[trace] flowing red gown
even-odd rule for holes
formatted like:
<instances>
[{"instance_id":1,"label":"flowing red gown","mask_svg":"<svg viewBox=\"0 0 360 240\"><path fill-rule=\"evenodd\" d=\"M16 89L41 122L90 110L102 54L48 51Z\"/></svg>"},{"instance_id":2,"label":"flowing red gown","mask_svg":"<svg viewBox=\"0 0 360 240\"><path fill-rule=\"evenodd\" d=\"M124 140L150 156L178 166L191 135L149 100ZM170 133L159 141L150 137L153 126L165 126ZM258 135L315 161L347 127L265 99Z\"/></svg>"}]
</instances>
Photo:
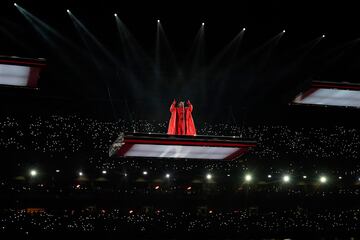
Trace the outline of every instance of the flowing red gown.
<instances>
[{"instance_id":1,"label":"flowing red gown","mask_svg":"<svg viewBox=\"0 0 360 240\"><path fill-rule=\"evenodd\" d=\"M189 100L186 107L176 107L176 102L174 101L171 106L170 108L171 116L169 123L168 132L168 134L175 135L196 135L196 130L192 115L192 113L193 107Z\"/></svg>"}]
</instances>

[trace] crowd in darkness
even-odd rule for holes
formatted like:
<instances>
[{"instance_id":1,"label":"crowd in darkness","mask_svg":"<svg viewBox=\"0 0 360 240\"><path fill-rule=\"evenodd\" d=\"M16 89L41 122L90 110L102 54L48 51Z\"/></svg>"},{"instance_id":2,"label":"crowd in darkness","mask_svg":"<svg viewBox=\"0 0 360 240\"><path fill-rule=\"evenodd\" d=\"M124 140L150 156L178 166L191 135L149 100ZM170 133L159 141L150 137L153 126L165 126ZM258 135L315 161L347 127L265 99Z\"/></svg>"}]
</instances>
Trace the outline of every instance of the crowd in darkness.
<instances>
[{"instance_id":1,"label":"crowd in darkness","mask_svg":"<svg viewBox=\"0 0 360 240\"><path fill-rule=\"evenodd\" d=\"M269 168L291 171L291 169L320 168L326 167L330 170L341 171L345 174L359 174L358 158L360 151L360 129L350 128L341 126L323 127L298 127L266 125L256 126L242 126L219 123L201 123L197 124L198 135L230 136L237 136L247 139L255 140L258 146L240 161L202 164L192 161L185 164L167 162L169 170L189 170L200 167L221 169L242 168L245 162L250 164L255 161ZM165 133L167 128L167 122L160 122L143 120L131 121L120 119L118 121L108 122L77 116L62 116L58 115L25 117L5 116L0 117L0 150L4 152L15 150L19 152L33 153L45 155L47 159L58 158L63 161L74 156L81 157L88 167L100 169L109 169L123 167L130 164L129 169L142 169L148 161L137 162L131 161L113 161L109 159L109 147L118 136L122 132ZM151 167L156 169L156 164L150 163ZM159 168L164 168L162 163Z\"/></svg>"},{"instance_id":2,"label":"crowd in darkness","mask_svg":"<svg viewBox=\"0 0 360 240\"><path fill-rule=\"evenodd\" d=\"M7 231L14 231L26 233L33 233L38 231L45 232L57 232L61 231L72 232L119 232L136 234L137 233L193 233L215 234L224 233L249 233L266 234L313 233L317 232L324 233L340 233L355 234L359 228L360 209L354 209L331 211L318 211L310 212L303 209L281 210L275 211L259 212L251 210L236 210L223 212L219 212L211 210L202 211L184 211L174 212L161 209L152 210L136 209L89 209L47 211L43 209L27 209L19 210L9 209L0 213L0 232Z\"/></svg>"},{"instance_id":3,"label":"crowd in darkness","mask_svg":"<svg viewBox=\"0 0 360 240\"><path fill-rule=\"evenodd\" d=\"M360 212L357 199L360 193L360 164L358 160L360 149L360 129L341 126L317 127L302 127L279 125L265 125L249 126L219 123L198 123L197 127L198 135L235 136L256 141L257 145L249 153L234 161L136 159L109 158L109 148L121 132L166 133L167 122L161 122L144 120L130 121L122 119L115 121L104 121L77 115L48 115L44 114L24 117L14 115L0 116L0 152L6 161L1 169L0 184L0 232L13 231L29 234L37 231L48 232L77 232L172 233L176 232L193 233L246 233L281 234L301 232L336 233L342 232L352 234L358 232ZM253 174L253 182L245 184L243 176L247 173ZM318 180L321 174L327 174L328 184L321 185ZM293 182L286 184L281 182L284 173L290 175ZM28 172L35 167L39 173L33 179Z\"/></svg>"}]
</instances>

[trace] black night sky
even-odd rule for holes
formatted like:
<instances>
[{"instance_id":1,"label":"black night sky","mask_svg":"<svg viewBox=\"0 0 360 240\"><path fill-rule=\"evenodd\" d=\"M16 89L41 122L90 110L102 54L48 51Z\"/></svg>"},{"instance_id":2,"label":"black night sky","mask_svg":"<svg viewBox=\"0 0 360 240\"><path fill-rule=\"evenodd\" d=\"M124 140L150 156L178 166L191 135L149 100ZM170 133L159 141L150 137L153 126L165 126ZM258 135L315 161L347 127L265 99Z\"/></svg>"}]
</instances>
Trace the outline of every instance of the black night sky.
<instances>
[{"instance_id":1,"label":"black night sky","mask_svg":"<svg viewBox=\"0 0 360 240\"><path fill-rule=\"evenodd\" d=\"M28 100L23 104L18 92L13 97L17 107L31 104L34 108L64 111L80 111L95 113L108 118L163 119L168 117L168 108L173 98L193 101L197 119L228 121L239 120L250 121L270 118L280 122L286 119L300 120L311 122L314 115L311 108L289 107L288 103L294 95L314 80L359 83L360 46L357 42L358 37L356 8L352 6L324 4L301 1L296 2L278 1L274 2L248 1L223 3L149 2L134 1L130 3L103 1L17 1L18 7L14 7L14 2L1 1L0 55L47 59L47 66L41 76L39 83L40 90L35 92L23 91L23 97ZM320 109L320 116L339 116L340 109ZM357 111L349 110L347 119L357 119ZM13 109L14 105L4 105L3 109ZM6 95L12 95L12 90L5 89ZM340 121L344 121L344 115L340 114Z\"/></svg>"}]
</instances>

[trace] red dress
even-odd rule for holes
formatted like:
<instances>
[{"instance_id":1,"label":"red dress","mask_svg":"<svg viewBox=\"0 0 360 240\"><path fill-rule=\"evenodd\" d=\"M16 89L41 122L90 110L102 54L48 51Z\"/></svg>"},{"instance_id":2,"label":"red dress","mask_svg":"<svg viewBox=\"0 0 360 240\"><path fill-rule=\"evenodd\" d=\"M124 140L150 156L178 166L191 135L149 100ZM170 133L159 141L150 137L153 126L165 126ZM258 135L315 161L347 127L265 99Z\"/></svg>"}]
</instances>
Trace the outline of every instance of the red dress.
<instances>
[{"instance_id":1,"label":"red dress","mask_svg":"<svg viewBox=\"0 0 360 240\"><path fill-rule=\"evenodd\" d=\"M196 135L196 130L192 116L192 113L193 107L189 100L187 103L188 107L176 107L176 102L174 101L171 106L170 108L171 116L168 129L168 134L177 135Z\"/></svg>"}]
</instances>

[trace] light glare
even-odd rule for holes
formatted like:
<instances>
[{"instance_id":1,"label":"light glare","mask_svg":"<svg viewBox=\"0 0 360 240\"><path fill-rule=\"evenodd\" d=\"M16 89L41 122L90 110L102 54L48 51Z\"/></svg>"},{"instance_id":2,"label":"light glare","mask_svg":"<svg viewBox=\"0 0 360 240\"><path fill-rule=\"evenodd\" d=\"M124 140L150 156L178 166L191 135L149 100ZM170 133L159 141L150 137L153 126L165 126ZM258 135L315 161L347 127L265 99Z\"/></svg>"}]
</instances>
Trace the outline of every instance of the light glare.
<instances>
[{"instance_id":1,"label":"light glare","mask_svg":"<svg viewBox=\"0 0 360 240\"><path fill-rule=\"evenodd\" d=\"M245 176L245 180L246 182L250 182L252 180L252 176L250 174L246 174Z\"/></svg>"},{"instance_id":2,"label":"light glare","mask_svg":"<svg viewBox=\"0 0 360 240\"><path fill-rule=\"evenodd\" d=\"M287 183L290 181L290 176L289 175L285 175L284 177L283 175L283 180L286 184Z\"/></svg>"},{"instance_id":3,"label":"light glare","mask_svg":"<svg viewBox=\"0 0 360 240\"><path fill-rule=\"evenodd\" d=\"M326 183L327 182L327 178L325 176L321 176L320 179L321 184L322 183Z\"/></svg>"},{"instance_id":4,"label":"light glare","mask_svg":"<svg viewBox=\"0 0 360 240\"><path fill-rule=\"evenodd\" d=\"M37 171L35 170L31 170L30 173L31 176L33 177L37 175Z\"/></svg>"}]
</instances>

